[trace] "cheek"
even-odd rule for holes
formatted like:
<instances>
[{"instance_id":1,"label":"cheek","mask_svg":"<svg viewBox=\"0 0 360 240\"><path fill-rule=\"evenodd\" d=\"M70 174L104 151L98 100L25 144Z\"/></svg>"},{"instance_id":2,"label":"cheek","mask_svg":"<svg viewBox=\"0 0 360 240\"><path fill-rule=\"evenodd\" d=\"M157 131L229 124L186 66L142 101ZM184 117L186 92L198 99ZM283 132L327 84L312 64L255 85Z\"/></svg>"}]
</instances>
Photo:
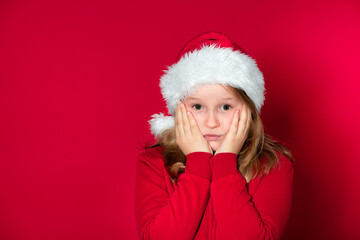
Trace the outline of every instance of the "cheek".
<instances>
[{"instance_id":1,"label":"cheek","mask_svg":"<svg viewBox=\"0 0 360 240\"><path fill-rule=\"evenodd\" d=\"M231 117L229 113L229 116L224 117L222 123L223 127L226 131L227 133L229 130L231 125L232 119L232 114Z\"/></svg>"},{"instance_id":2,"label":"cheek","mask_svg":"<svg viewBox=\"0 0 360 240\"><path fill-rule=\"evenodd\" d=\"M203 116L201 114L197 114L192 111L191 112L201 132L203 133L203 123L202 125L203 121Z\"/></svg>"}]
</instances>

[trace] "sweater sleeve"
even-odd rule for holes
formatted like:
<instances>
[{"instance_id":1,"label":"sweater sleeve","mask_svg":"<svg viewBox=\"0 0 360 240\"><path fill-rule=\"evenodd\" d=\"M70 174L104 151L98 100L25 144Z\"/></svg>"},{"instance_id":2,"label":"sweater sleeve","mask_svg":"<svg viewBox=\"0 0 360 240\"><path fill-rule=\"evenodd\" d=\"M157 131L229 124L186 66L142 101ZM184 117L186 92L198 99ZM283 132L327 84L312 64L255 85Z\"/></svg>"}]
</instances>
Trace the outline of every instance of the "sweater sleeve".
<instances>
[{"instance_id":1,"label":"sweater sleeve","mask_svg":"<svg viewBox=\"0 0 360 240\"><path fill-rule=\"evenodd\" d=\"M284 230L290 212L292 196L292 189L293 169L292 162L284 156L280 155L280 162L277 168L272 169L269 174L261 176L260 182L252 196L248 192L245 179L237 169L237 158L236 154L230 153L219 153L212 158L213 174L213 180L211 186L211 196L213 199L213 205L217 228L216 234L218 239L279 239Z\"/></svg>"},{"instance_id":2,"label":"sweater sleeve","mask_svg":"<svg viewBox=\"0 0 360 240\"><path fill-rule=\"evenodd\" d=\"M211 169L209 163L209 159L213 156L209 153L201 152L195 152L187 155L187 162L185 172L181 174L178 180L177 186L170 197L166 182L169 177L165 169L163 160L161 156L154 157L146 155L139 155L136 168L135 205L136 219L140 239L154 239L158 240L167 239L193 239L195 235L201 219L207 205L210 194L210 189Z\"/></svg>"}]
</instances>

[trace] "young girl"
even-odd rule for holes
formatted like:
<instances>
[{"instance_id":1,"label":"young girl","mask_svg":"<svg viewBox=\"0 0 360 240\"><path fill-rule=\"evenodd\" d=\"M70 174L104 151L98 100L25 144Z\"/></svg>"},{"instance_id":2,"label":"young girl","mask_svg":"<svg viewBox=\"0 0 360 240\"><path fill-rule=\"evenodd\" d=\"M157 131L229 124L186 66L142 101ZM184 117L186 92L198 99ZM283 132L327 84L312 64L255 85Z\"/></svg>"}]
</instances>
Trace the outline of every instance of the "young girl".
<instances>
[{"instance_id":1,"label":"young girl","mask_svg":"<svg viewBox=\"0 0 360 240\"><path fill-rule=\"evenodd\" d=\"M209 32L200 35L191 40L180 52L175 63L169 67L160 80L161 91L166 102L170 116L155 114L150 122L152 132L159 141L138 156L135 194L135 208L138 231L141 239L227 239L279 239L285 228L291 207L293 168L290 151L265 134L259 114L264 100L264 84L263 77L254 60L224 34Z\"/></svg>"}]
</instances>

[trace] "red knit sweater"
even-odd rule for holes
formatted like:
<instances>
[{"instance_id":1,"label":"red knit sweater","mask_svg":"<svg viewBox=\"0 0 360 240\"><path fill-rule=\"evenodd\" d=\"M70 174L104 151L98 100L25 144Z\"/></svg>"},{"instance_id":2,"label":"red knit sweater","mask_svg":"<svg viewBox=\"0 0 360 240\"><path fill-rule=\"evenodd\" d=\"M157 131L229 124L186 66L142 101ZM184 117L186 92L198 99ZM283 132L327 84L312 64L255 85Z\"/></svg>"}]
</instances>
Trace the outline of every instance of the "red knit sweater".
<instances>
[{"instance_id":1,"label":"red knit sweater","mask_svg":"<svg viewBox=\"0 0 360 240\"><path fill-rule=\"evenodd\" d=\"M185 172L179 176L177 185L172 183L165 169L161 146L148 150L138 156L137 167L135 198L135 208L138 231L141 239L167 240L174 239L222 239L226 240L237 239L279 239L286 225L291 206L293 169L292 161L280 154L280 164L267 175L257 177L248 183L237 169L237 163L236 154L230 153L220 153L214 156L210 153L200 152L195 152L188 154Z\"/></svg>"}]
</instances>

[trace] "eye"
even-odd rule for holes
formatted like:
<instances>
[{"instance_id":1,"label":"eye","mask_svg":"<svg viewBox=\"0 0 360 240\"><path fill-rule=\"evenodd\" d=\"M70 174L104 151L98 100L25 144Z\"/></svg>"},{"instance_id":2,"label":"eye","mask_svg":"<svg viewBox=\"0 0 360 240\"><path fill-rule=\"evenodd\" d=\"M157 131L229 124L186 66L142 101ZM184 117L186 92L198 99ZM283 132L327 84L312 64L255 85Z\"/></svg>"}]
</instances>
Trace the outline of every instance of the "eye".
<instances>
[{"instance_id":1,"label":"eye","mask_svg":"<svg viewBox=\"0 0 360 240\"><path fill-rule=\"evenodd\" d=\"M192 107L196 110L202 110L202 106L199 104L194 104Z\"/></svg>"},{"instance_id":2,"label":"eye","mask_svg":"<svg viewBox=\"0 0 360 240\"><path fill-rule=\"evenodd\" d=\"M231 109L232 108L229 104L225 104L221 106L221 109L227 111Z\"/></svg>"}]
</instances>

